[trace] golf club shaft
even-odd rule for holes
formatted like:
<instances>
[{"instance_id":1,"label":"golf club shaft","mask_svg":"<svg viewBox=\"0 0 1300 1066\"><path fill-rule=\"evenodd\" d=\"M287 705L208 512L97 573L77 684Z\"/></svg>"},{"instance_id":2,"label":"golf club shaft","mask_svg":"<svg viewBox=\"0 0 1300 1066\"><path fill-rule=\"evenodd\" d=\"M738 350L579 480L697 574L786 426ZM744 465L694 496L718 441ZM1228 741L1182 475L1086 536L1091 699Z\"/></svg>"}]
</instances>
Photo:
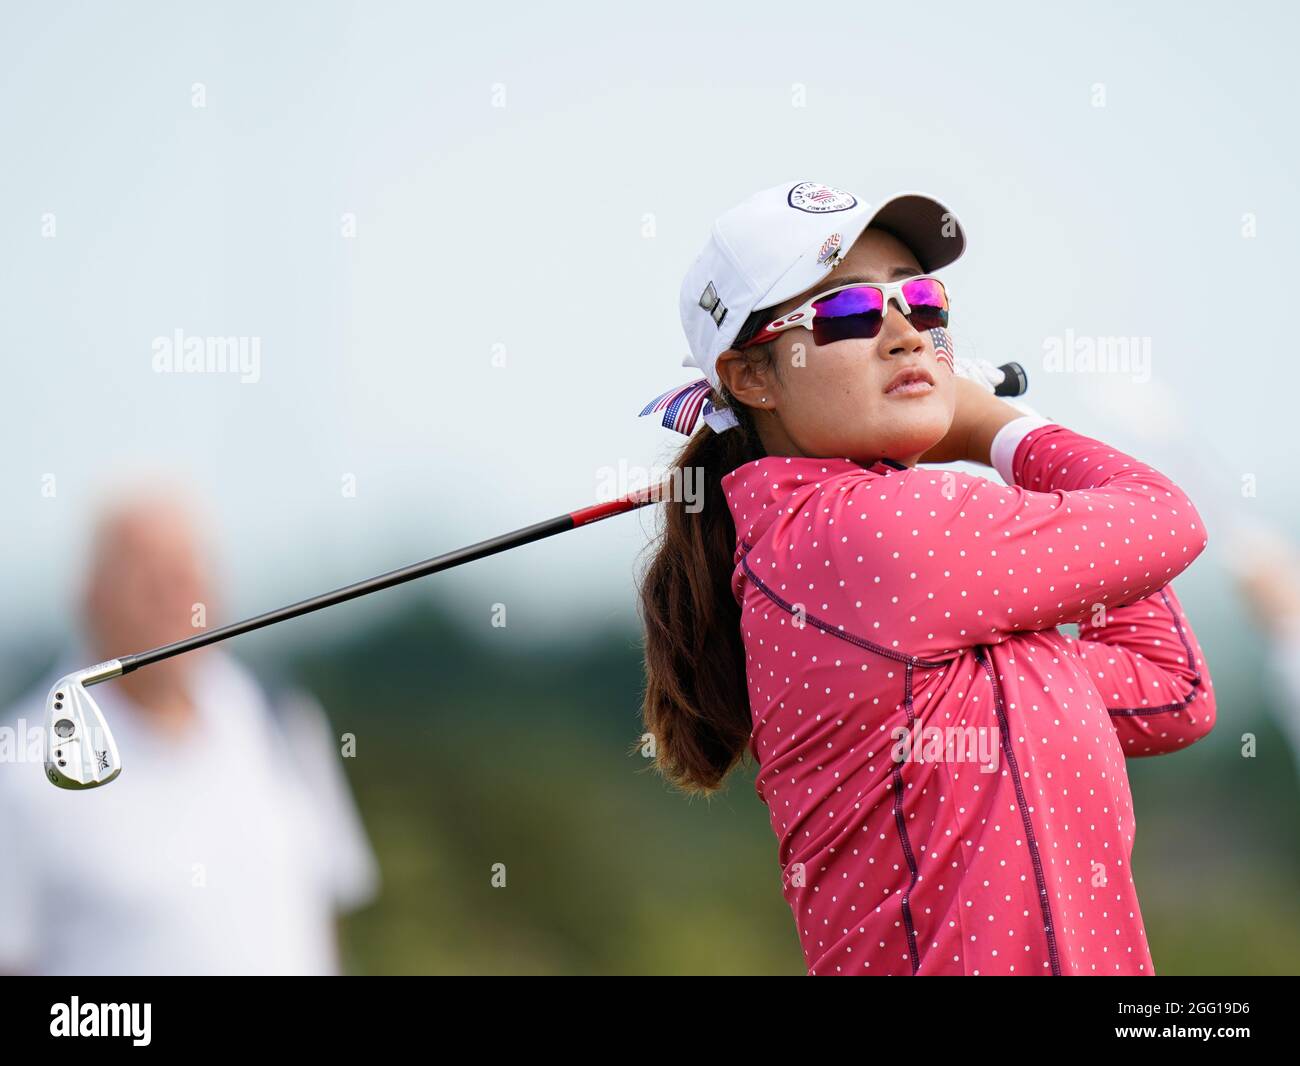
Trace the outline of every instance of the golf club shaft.
<instances>
[{"instance_id":1,"label":"golf club shaft","mask_svg":"<svg viewBox=\"0 0 1300 1066\"><path fill-rule=\"evenodd\" d=\"M123 674L148 665L240 635L533 542L668 498L674 481L670 478L660 484L602 503L593 505L393 571L160 647L118 659ZM1020 395L1027 389L1027 377L1020 364L1008 363L1001 367L1007 378L994 390L1000 395ZM106 673L104 677L85 681L89 685L118 674Z\"/></svg>"},{"instance_id":2,"label":"golf club shaft","mask_svg":"<svg viewBox=\"0 0 1300 1066\"><path fill-rule=\"evenodd\" d=\"M589 506L396 570L163 646L119 659L123 673L271 625L536 541L668 498L672 484L671 480L609 501Z\"/></svg>"}]
</instances>

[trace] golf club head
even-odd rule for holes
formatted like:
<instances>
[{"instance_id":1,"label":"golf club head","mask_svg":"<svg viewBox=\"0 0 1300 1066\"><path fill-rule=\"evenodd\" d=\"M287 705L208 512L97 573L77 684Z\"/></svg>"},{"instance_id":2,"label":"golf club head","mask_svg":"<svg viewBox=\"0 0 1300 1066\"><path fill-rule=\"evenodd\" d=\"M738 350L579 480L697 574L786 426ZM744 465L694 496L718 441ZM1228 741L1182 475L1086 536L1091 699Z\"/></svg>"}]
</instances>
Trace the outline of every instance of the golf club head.
<instances>
[{"instance_id":1,"label":"golf club head","mask_svg":"<svg viewBox=\"0 0 1300 1066\"><path fill-rule=\"evenodd\" d=\"M120 675L123 669L119 660L112 660L65 676L54 685L47 698L45 729L45 769L47 778L57 787L75 790L94 788L114 780L121 771L120 757L110 729L98 706L86 690L86 686Z\"/></svg>"}]
</instances>

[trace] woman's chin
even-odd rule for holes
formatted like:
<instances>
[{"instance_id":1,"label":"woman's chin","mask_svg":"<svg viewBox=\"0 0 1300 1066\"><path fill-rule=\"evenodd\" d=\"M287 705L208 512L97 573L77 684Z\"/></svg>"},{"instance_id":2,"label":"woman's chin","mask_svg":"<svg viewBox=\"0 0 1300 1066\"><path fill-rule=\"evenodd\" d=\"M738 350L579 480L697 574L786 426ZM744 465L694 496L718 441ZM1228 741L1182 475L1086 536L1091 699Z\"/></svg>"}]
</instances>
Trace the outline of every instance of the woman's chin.
<instances>
[{"instance_id":1,"label":"woman's chin","mask_svg":"<svg viewBox=\"0 0 1300 1066\"><path fill-rule=\"evenodd\" d=\"M888 438L902 446L912 447L918 452L938 441L947 433L952 423L953 412L939 395L887 406L881 413L880 421L873 426L873 436Z\"/></svg>"},{"instance_id":2,"label":"woman's chin","mask_svg":"<svg viewBox=\"0 0 1300 1066\"><path fill-rule=\"evenodd\" d=\"M941 395L904 402L884 401L866 412L856 411L851 418L837 418L834 413L821 415L811 432L794 435L801 442L802 454L849 458L855 461L872 460L885 455L900 460L925 454L946 436L952 424L953 412Z\"/></svg>"}]
</instances>

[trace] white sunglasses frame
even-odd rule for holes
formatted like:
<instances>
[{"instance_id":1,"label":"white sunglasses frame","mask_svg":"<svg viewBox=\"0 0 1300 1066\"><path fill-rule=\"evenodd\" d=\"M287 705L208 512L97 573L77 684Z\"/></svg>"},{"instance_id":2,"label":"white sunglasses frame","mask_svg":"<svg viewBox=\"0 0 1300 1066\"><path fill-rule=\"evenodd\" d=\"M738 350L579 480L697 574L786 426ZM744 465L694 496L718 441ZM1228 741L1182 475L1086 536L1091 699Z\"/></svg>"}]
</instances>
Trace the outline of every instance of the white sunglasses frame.
<instances>
[{"instance_id":1,"label":"white sunglasses frame","mask_svg":"<svg viewBox=\"0 0 1300 1066\"><path fill-rule=\"evenodd\" d=\"M872 287L883 291L883 317L887 315L890 302L896 300L904 315L911 315L911 307L901 291L904 285L921 280L935 280L943 289L951 312L951 300L946 283L940 278L931 274L922 274L890 282L875 283L859 281L851 282L815 294L793 311L772 321L757 331L742 347L747 347L773 339L775 335L787 329L802 326L812 331L816 314L815 303L841 291L861 287Z\"/></svg>"}]
</instances>

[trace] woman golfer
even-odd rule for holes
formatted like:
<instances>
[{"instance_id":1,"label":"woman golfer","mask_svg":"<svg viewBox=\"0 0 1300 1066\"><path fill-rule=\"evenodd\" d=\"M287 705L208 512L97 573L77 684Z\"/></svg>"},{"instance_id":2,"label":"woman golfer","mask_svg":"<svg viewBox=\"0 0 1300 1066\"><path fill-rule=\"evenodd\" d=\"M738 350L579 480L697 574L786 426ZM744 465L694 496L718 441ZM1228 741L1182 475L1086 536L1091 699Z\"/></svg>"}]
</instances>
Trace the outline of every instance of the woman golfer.
<instances>
[{"instance_id":1,"label":"woman golfer","mask_svg":"<svg viewBox=\"0 0 1300 1066\"><path fill-rule=\"evenodd\" d=\"M719 217L681 289L681 316L702 381L660 397L665 424L690 434L700 413L709 424L690 437L676 463L703 478L703 507L672 501L642 588L648 680L644 711L663 773L687 790L712 791L749 750L778 843L778 860L810 974L1150 975L1154 972L1130 862L1136 825L1124 759L1179 751L1209 733L1216 717L1211 681L1197 640L1170 584L1204 550L1207 534L1191 501L1169 478L1116 448L1015 408L955 369L947 342L949 293L934 272L959 258L966 241L954 214L927 195L901 194L873 208L849 193L814 182L791 182L762 192ZM963 472L918 466L962 459L994 467L1006 484ZM1077 621L1077 640L1056 628Z\"/></svg>"}]
</instances>

